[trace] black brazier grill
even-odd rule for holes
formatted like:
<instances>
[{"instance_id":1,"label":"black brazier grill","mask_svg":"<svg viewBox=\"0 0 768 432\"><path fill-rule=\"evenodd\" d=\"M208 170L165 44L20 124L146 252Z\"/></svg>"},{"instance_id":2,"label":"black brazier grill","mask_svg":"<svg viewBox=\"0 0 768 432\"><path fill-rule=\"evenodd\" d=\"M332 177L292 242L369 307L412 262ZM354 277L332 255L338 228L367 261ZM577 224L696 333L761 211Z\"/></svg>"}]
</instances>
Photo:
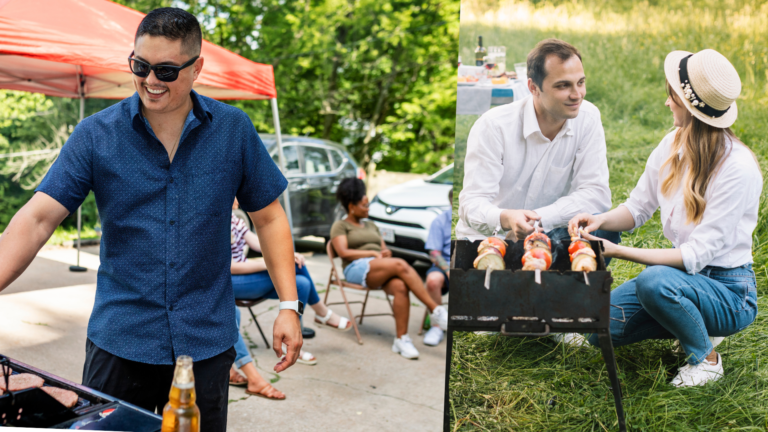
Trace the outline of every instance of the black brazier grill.
<instances>
[{"instance_id":1,"label":"black brazier grill","mask_svg":"<svg viewBox=\"0 0 768 432\"><path fill-rule=\"evenodd\" d=\"M626 431L621 395L621 391L609 328L611 307L610 298L612 279L610 271L606 270L601 243L594 241L590 242L598 263L598 270L587 274L589 285L585 284L585 273L571 271L568 251L569 240L563 240L561 244L552 244L553 261L550 270L541 272L541 284L535 283L535 271L522 271L523 241L510 244L504 258L507 270L496 270L491 273L489 290L485 288L486 271L473 269L473 264L480 241L457 240L454 246L450 276L451 284L449 311L448 348L452 348L452 331L495 331L506 336L545 336L551 333L593 333L598 335L613 392L620 431ZM448 359L450 363L451 354L449 350Z\"/></svg>"},{"instance_id":2,"label":"black brazier grill","mask_svg":"<svg viewBox=\"0 0 768 432\"><path fill-rule=\"evenodd\" d=\"M0 380L5 380L3 369L10 367L12 374L25 373L36 375L44 379L44 386L52 386L76 392L79 401L73 408L67 408L39 388L28 389L0 395L0 427L9 426L63 429L98 430L144 432L159 432L161 427L161 417L155 414L87 387L69 381L20 362L12 360L0 354Z\"/></svg>"}]
</instances>

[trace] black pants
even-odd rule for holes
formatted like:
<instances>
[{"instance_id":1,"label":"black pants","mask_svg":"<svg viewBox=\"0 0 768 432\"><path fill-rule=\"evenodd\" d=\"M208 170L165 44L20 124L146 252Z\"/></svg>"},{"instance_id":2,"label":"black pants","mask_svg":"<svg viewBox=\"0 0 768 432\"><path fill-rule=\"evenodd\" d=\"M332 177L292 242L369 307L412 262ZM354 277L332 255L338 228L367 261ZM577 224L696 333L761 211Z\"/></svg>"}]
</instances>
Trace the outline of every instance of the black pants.
<instances>
[{"instance_id":1,"label":"black pants","mask_svg":"<svg viewBox=\"0 0 768 432\"><path fill-rule=\"evenodd\" d=\"M88 339L86 343L86 357L83 373L83 385L94 389L153 412L160 414L168 401L174 373L175 365L156 365L137 362L121 358L101 349ZM196 403L201 413L201 432L226 432L229 371L235 359L235 350L233 346L228 350L214 357L193 363L197 399Z\"/></svg>"}]
</instances>

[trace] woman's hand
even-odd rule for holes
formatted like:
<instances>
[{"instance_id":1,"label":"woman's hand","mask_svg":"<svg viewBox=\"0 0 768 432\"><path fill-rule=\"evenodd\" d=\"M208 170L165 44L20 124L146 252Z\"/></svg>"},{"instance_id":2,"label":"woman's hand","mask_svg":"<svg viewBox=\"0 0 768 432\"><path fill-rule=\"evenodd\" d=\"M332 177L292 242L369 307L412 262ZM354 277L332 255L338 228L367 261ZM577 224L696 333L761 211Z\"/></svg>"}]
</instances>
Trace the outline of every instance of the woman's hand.
<instances>
[{"instance_id":1,"label":"woman's hand","mask_svg":"<svg viewBox=\"0 0 768 432\"><path fill-rule=\"evenodd\" d=\"M588 233L593 232L600 228L604 221L603 215L592 215L588 213L581 213L571 219L568 224L568 231L571 237L578 237L579 228L583 228L582 233Z\"/></svg>"},{"instance_id":2,"label":"woman's hand","mask_svg":"<svg viewBox=\"0 0 768 432\"><path fill-rule=\"evenodd\" d=\"M605 239L600 238L586 232L586 230L582 230L582 236L584 239L591 240L602 242L603 248L604 249L603 256L609 258L613 258L618 256L619 246Z\"/></svg>"},{"instance_id":3,"label":"woman's hand","mask_svg":"<svg viewBox=\"0 0 768 432\"><path fill-rule=\"evenodd\" d=\"M299 268L303 268L303 265L304 267L306 261L304 256L298 253L294 252L295 264L298 265Z\"/></svg>"},{"instance_id":4,"label":"woman's hand","mask_svg":"<svg viewBox=\"0 0 768 432\"><path fill-rule=\"evenodd\" d=\"M380 258L387 258L392 257L392 251L388 249L383 249L380 254Z\"/></svg>"},{"instance_id":5,"label":"woman's hand","mask_svg":"<svg viewBox=\"0 0 768 432\"><path fill-rule=\"evenodd\" d=\"M377 259L379 259L383 257L382 254L382 252L374 251L369 251L370 255L370 257Z\"/></svg>"}]
</instances>

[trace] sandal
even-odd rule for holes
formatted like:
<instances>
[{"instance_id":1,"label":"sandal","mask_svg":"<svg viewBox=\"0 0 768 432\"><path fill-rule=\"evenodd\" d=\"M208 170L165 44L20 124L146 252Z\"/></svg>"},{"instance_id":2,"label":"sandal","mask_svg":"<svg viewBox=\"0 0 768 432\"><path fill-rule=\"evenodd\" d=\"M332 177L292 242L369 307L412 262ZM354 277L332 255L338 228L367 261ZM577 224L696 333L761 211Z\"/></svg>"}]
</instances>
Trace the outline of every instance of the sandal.
<instances>
[{"instance_id":1,"label":"sandal","mask_svg":"<svg viewBox=\"0 0 768 432\"><path fill-rule=\"evenodd\" d=\"M267 399L276 400L285 400L286 396L284 394L282 398L275 396L275 392L280 392L276 389L270 384L266 382L266 385L256 392L252 392L246 389L245 393L249 395L260 397Z\"/></svg>"},{"instance_id":2,"label":"sandal","mask_svg":"<svg viewBox=\"0 0 768 432\"><path fill-rule=\"evenodd\" d=\"M239 372L234 372L235 378L233 379L230 375L229 381L229 385L233 386L246 387L248 383L247 378L242 376Z\"/></svg>"},{"instance_id":3,"label":"sandal","mask_svg":"<svg viewBox=\"0 0 768 432\"><path fill-rule=\"evenodd\" d=\"M334 314L332 310L328 309L328 314L324 317L315 316L315 322L321 324L325 325L343 332L350 330L352 327L352 323L346 318L342 316L339 316L339 321L338 325L334 326L327 323Z\"/></svg>"},{"instance_id":4,"label":"sandal","mask_svg":"<svg viewBox=\"0 0 768 432\"><path fill-rule=\"evenodd\" d=\"M299 363L307 365L316 365L318 361L311 353L302 350L300 353L299 357L297 358L296 363ZM285 355L281 356L281 360L285 358Z\"/></svg>"}]
</instances>

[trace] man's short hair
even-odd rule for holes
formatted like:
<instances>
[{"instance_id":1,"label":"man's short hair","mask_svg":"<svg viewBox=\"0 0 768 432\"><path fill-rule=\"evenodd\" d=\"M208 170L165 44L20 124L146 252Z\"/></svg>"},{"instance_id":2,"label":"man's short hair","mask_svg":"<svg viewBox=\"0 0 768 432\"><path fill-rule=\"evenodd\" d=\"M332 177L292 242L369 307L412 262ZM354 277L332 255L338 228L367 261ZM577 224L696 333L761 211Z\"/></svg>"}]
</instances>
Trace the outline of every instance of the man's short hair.
<instances>
[{"instance_id":1,"label":"man's short hair","mask_svg":"<svg viewBox=\"0 0 768 432\"><path fill-rule=\"evenodd\" d=\"M532 51L528 54L527 61L527 76L541 89L547 74L545 67L546 58L550 55L556 55L561 61L565 61L576 55L581 62L581 55L578 49L568 43L558 39L551 38L540 41Z\"/></svg>"},{"instance_id":2,"label":"man's short hair","mask_svg":"<svg viewBox=\"0 0 768 432\"><path fill-rule=\"evenodd\" d=\"M145 16L138 28L136 33L135 40L144 35L157 36L162 36L171 40L182 40L182 50L192 57L200 54L202 42L202 35L199 22L195 16L188 12L178 8L167 7L155 9Z\"/></svg>"}]
</instances>

